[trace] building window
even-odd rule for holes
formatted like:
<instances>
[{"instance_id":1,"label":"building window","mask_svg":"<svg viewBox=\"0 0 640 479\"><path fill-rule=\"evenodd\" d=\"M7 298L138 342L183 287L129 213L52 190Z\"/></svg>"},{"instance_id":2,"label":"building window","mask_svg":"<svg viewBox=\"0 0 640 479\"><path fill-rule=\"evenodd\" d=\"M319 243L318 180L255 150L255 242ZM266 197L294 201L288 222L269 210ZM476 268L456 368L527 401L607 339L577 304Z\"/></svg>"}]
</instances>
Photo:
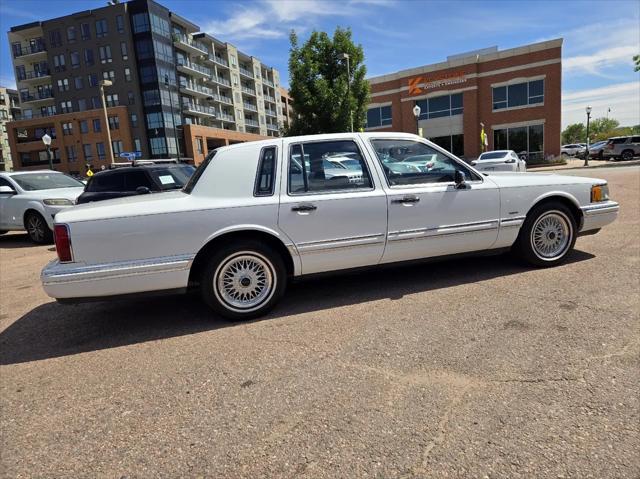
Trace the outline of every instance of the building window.
<instances>
[{"instance_id":1,"label":"building window","mask_svg":"<svg viewBox=\"0 0 640 479\"><path fill-rule=\"evenodd\" d=\"M89 161L92 160L93 156L92 155L92 149L91 144L83 144L83 151L84 159L85 161Z\"/></svg>"},{"instance_id":2,"label":"building window","mask_svg":"<svg viewBox=\"0 0 640 479\"><path fill-rule=\"evenodd\" d=\"M119 121L119 117L115 116L113 117L109 117L108 119L109 125L109 129L112 130L118 130L120 125Z\"/></svg>"},{"instance_id":3,"label":"building window","mask_svg":"<svg viewBox=\"0 0 640 479\"><path fill-rule=\"evenodd\" d=\"M83 40L87 40L91 38L90 29L90 25L87 23L82 23L81 26L81 39Z\"/></svg>"},{"instance_id":4,"label":"building window","mask_svg":"<svg viewBox=\"0 0 640 479\"><path fill-rule=\"evenodd\" d=\"M115 71L112 70L108 71L102 71L103 79L113 81L111 82L115 81Z\"/></svg>"},{"instance_id":5,"label":"building window","mask_svg":"<svg viewBox=\"0 0 640 479\"><path fill-rule=\"evenodd\" d=\"M527 153L528 160L542 159L544 150L544 126L541 124L526 126L509 128L494 130L494 150L501 149L509 149L514 151L518 154Z\"/></svg>"},{"instance_id":6,"label":"building window","mask_svg":"<svg viewBox=\"0 0 640 479\"><path fill-rule=\"evenodd\" d=\"M57 82L58 90L61 92L68 91L69 89L69 82L67 78L63 78L65 79L61 79L57 80Z\"/></svg>"},{"instance_id":7,"label":"building window","mask_svg":"<svg viewBox=\"0 0 640 479\"><path fill-rule=\"evenodd\" d=\"M106 103L108 107L118 106L119 104L119 99L118 94L110 94L106 95Z\"/></svg>"},{"instance_id":8,"label":"building window","mask_svg":"<svg viewBox=\"0 0 640 479\"><path fill-rule=\"evenodd\" d=\"M135 104L135 96L133 92L131 91L129 91L128 94L128 104L131 105Z\"/></svg>"},{"instance_id":9,"label":"building window","mask_svg":"<svg viewBox=\"0 0 640 479\"><path fill-rule=\"evenodd\" d=\"M151 40L147 39L143 39L136 42L136 51L138 60L146 59L150 59L154 57L154 53L153 44Z\"/></svg>"},{"instance_id":10,"label":"building window","mask_svg":"<svg viewBox=\"0 0 640 479\"><path fill-rule=\"evenodd\" d=\"M70 122L64 122L66 123L62 123L63 135L65 136L72 135L73 133L73 124Z\"/></svg>"},{"instance_id":11,"label":"building window","mask_svg":"<svg viewBox=\"0 0 640 479\"><path fill-rule=\"evenodd\" d=\"M87 110L87 100L84 98L80 98L82 99L78 99L78 111L83 111Z\"/></svg>"},{"instance_id":12,"label":"building window","mask_svg":"<svg viewBox=\"0 0 640 479\"><path fill-rule=\"evenodd\" d=\"M76 31L75 26L71 26L67 27L67 40L70 44L71 43L76 41Z\"/></svg>"},{"instance_id":13,"label":"building window","mask_svg":"<svg viewBox=\"0 0 640 479\"><path fill-rule=\"evenodd\" d=\"M84 52L84 57L85 63L88 67L94 64L94 58L92 49L85 49Z\"/></svg>"},{"instance_id":14,"label":"building window","mask_svg":"<svg viewBox=\"0 0 640 479\"><path fill-rule=\"evenodd\" d=\"M98 86L98 79L97 75L92 73L92 74L87 75L87 78L89 87L93 87Z\"/></svg>"},{"instance_id":15,"label":"building window","mask_svg":"<svg viewBox=\"0 0 640 479\"><path fill-rule=\"evenodd\" d=\"M121 51L121 55L123 60L128 60L128 51L127 44L126 42L122 42L120 43Z\"/></svg>"},{"instance_id":16,"label":"building window","mask_svg":"<svg viewBox=\"0 0 640 479\"><path fill-rule=\"evenodd\" d=\"M536 105L544 102L544 79L531 81L517 84L495 87L492 88L493 102L493 110L497 110L509 108L522 107L532 105Z\"/></svg>"},{"instance_id":17,"label":"building window","mask_svg":"<svg viewBox=\"0 0 640 479\"><path fill-rule=\"evenodd\" d=\"M98 157L99 160L103 160L106 158L105 149L104 143L100 142L96 143L96 150Z\"/></svg>"},{"instance_id":18,"label":"building window","mask_svg":"<svg viewBox=\"0 0 640 479\"><path fill-rule=\"evenodd\" d=\"M389 104L389 106L370 108L367 112L367 122L366 127L368 128L380 126L386 126L392 124L392 108Z\"/></svg>"},{"instance_id":19,"label":"building window","mask_svg":"<svg viewBox=\"0 0 640 479\"><path fill-rule=\"evenodd\" d=\"M133 33L139 33L146 32L150 31L150 27L149 18L147 13L137 13L132 16L133 28Z\"/></svg>"},{"instance_id":20,"label":"building window","mask_svg":"<svg viewBox=\"0 0 640 479\"><path fill-rule=\"evenodd\" d=\"M202 137L196 137L196 141L197 151L198 154L203 154L204 148L203 141Z\"/></svg>"},{"instance_id":21,"label":"building window","mask_svg":"<svg viewBox=\"0 0 640 479\"><path fill-rule=\"evenodd\" d=\"M89 132L88 126L88 122L85 120L80 120L79 123L79 129L82 134L85 134Z\"/></svg>"},{"instance_id":22,"label":"building window","mask_svg":"<svg viewBox=\"0 0 640 479\"><path fill-rule=\"evenodd\" d=\"M106 45L104 46L100 46L99 49L99 54L101 63L103 64L112 62L112 58L110 45Z\"/></svg>"},{"instance_id":23,"label":"building window","mask_svg":"<svg viewBox=\"0 0 640 479\"><path fill-rule=\"evenodd\" d=\"M162 18L161 18L154 14L150 14L151 20L151 28L153 32L166 38L170 38L170 27L168 21Z\"/></svg>"},{"instance_id":24,"label":"building window","mask_svg":"<svg viewBox=\"0 0 640 479\"><path fill-rule=\"evenodd\" d=\"M129 67L125 67L124 71L125 81L129 82L132 80L131 71Z\"/></svg>"},{"instance_id":25,"label":"building window","mask_svg":"<svg viewBox=\"0 0 640 479\"><path fill-rule=\"evenodd\" d=\"M139 138L134 138L134 150L137 151L141 151L141 142Z\"/></svg>"},{"instance_id":26,"label":"building window","mask_svg":"<svg viewBox=\"0 0 640 479\"><path fill-rule=\"evenodd\" d=\"M75 77L74 80L75 88L76 90L80 90L83 89L83 78L81 77Z\"/></svg>"},{"instance_id":27,"label":"building window","mask_svg":"<svg viewBox=\"0 0 640 479\"><path fill-rule=\"evenodd\" d=\"M101 101L99 97L98 96L94 96L92 97L91 98L91 104L93 109L96 109L101 107Z\"/></svg>"},{"instance_id":28,"label":"building window","mask_svg":"<svg viewBox=\"0 0 640 479\"><path fill-rule=\"evenodd\" d=\"M92 121L93 127L93 131L96 132L100 132L101 130L101 123L100 119L93 119Z\"/></svg>"},{"instance_id":29,"label":"building window","mask_svg":"<svg viewBox=\"0 0 640 479\"><path fill-rule=\"evenodd\" d=\"M463 113L463 96L462 92L457 94L447 95L416 101L416 105L420 107L421 111L419 119L428 119L458 115Z\"/></svg>"},{"instance_id":30,"label":"building window","mask_svg":"<svg viewBox=\"0 0 640 479\"><path fill-rule=\"evenodd\" d=\"M157 112L152 112L154 113L148 113L146 116L147 122L147 126L149 129L162 128L164 127L163 115L161 113Z\"/></svg>"},{"instance_id":31,"label":"building window","mask_svg":"<svg viewBox=\"0 0 640 479\"><path fill-rule=\"evenodd\" d=\"M57 72L65 71L66 70L65 61L65 55L63 54L59 54L53 56L54 71Z\"/></svg>"},{"instance_id":32,"label":"building window","mask_svg":"<svg viewBox=\"0 0 640 479\"><path fill-rule=\"evenodd\" d=\"M124 151L123 147L123 143L122 140L113 140L112 143L113 153L115 157Z\"/></svg>"},{"instance_id":33,"label":"building window","mask_svg":"<svg viewBox=\"0 0 640 479\"><path fill-rule=\"evenodd\" d=\"M137 121L138 123L137 114L133 113L131 113L130 118L131 125L132 127L136 127L138 126Z\"/></svg>"},{"instance_id":34,"label":"building window","mask_svg":"<svg viewBox=\"0 0 640 479\"><path fill-rule=\"evenodd\" d=\"M70 101L62 101L61 103L60 101L61 112L64 113L69 113L73 111L72 104L72 102Z\"/></svg>"},{"instance_id":35,"label":"building window","mask_svg":"<svg viewBox=\"0 0 640 479\"><path fill-rule=\"evenodd\" d=\"M120 33L124 33L124 22L123 17L122 15L118 15L116 16L116 20L117 32Z\"/></svg>"},{"instance_id":36,"label":"building window","mask_svg":"<svg viewBox=\"0 0 640 479\"><path fill-rule=\"evenodd\" d=\"M62 45L61 36L60 30L54 30L50 32L50 46L53 47L61 46Z\"/></svg>"},{"instance_id":37,"label":"building window","mask_svg":"<svg viewBox=\"0 0 640 479\"><path fill-rule=\"evenodd\" d=\"M71 67L75 69L80 67L80 56L78 51L74 51L70 53L71 65Z\"/></svg>"},{"instance_id":38,"label":"building window","mask_svg":"<svg viewBox=\"0 0 640 479\"><path fill-rule=\"evenodd\" d=\"M77 160L77 153L75 147L75 145L67 145L69 146L65 146L66 154L68 162L76 162Z\"/></svg>"},{"instance_id":39,"label":"building window","mask_svg":"<svg viewBox=\"0 0 640 479\"><path fill-rule=\"evenodd\" d=\"M106 36L108 33L108 27L106 19L100 19L102 20L97 20L95 24L96 28L96 37L99 38Z\"/></svg>"}]
</instances>

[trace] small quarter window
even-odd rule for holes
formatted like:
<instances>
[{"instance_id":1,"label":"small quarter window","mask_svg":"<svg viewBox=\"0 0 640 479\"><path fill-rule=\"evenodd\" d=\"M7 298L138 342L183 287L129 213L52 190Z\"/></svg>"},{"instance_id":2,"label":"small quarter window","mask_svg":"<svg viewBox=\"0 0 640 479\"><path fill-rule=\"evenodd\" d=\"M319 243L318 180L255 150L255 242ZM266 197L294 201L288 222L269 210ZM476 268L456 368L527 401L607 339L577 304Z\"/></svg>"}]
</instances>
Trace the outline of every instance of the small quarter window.
<instances>
[{"instance_id":1,"label":"small quarter window","mask_svg":"<svg viewBox=\"0 0 640 479\"><path fill-rule=\"evenodd\" d=\"M268 147L262 149L259 163L258 170L254 192L254 196L272 196L274 192L276 165L276 147Z\"/></svg>"}]
</instances>

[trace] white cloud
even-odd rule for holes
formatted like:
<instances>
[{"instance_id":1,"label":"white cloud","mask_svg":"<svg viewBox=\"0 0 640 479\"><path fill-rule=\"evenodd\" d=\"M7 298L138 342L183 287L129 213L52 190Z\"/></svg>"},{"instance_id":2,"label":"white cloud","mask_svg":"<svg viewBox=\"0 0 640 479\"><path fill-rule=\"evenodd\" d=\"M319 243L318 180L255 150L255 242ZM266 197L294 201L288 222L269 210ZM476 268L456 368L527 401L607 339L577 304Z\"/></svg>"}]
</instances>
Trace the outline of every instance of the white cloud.
<instances>
[{"instance_id":1,"label":"white cloud","mask_svg":"<svg viewBox=\"0 0 640 479\"><path fill-rule=\"evenodd\" d=\"M563 61L563 66L565 73L570 74L577 71L598 75L606 68L618 65L627 64L631 68L633 64L632 58L638 51L637 47L633 45L625 45L623 46L617 46L596 51L590 55L580 55L567 58Z\"/></svg>"},{"instance_id":2,"label":"white cloud","mask_svg":"<svg viewBox=\"0 0 640 479\"><path fill-rule=\"evenodd\" d=\"M630 126L640 124L640 80L631 82L615 84L597 88L585 90L564 92L562 102L562 127L565 128L568 124L585 121L586 114L585 109L587 105L592 107L591 118L597 118L607 116L607 109L612 109L608 116L617 120L624 126Z\"/></svg>"}]
</instances>

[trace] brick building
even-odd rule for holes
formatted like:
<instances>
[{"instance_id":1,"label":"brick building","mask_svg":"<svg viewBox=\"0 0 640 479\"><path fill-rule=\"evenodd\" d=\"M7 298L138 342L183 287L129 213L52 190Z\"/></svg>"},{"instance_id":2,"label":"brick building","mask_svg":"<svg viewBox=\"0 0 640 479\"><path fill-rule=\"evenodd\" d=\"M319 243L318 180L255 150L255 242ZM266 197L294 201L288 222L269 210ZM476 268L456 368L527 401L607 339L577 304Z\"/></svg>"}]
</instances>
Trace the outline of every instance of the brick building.
<instances>
[{"instance_id":1,"label":"brick building","mask_svg":"<svg viewBox=\"0 0 640 479\"><path fill-rule=\"evenodd\" d=\"M17 91L0 86L0 171L13 171L13 162L12 151L10 147L7 124L20 115L20 109Z\"/></svg>"},{"instance_id":2,"label":"brick building","mask_svg":"<svg viewBox=\"0 0 640 479\"><path fill-rule=\"evenodd\" d=\"M422 135L457 155L470 159L477 157L481 152L481 131L483 123L488 143L486 149L512 149L519 153L527 152L531 162L559 154L561 127L561 56L562 38L501 51L494 47L450 57L444 62L410 69L369 79L372 94L367 117L367 131L391 131L416 132L421 129ZM419 119L414 116L413 110L416 105L421 109Z\"/></svg>"}]
</instances>

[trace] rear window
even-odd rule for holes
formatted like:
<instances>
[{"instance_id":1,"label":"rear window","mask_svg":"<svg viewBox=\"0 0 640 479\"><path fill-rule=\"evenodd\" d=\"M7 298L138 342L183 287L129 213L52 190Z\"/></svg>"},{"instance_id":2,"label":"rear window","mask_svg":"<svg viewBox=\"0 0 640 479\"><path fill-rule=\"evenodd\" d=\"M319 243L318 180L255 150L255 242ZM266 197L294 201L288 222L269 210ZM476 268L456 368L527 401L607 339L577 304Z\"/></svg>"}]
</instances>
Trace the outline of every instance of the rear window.
<instances>
[{"instance_id":1,"label":"rear window","mask_svg":"<svg viewBox=\"0 0 640 479\"><path fill-rule=\"evenodd\" d=\"M267 147L262 150L260 159L254 192L254 196L270 196L274 194L274 190L276 166L276 147Z\"/></svg>"},{"instance_id":2,"label":"rear window","mask_svg":"<svg viewBox=\"0 0 640 479\"><path fill-rule=\"evenodd\" d=\"M190 178L196 170L192 165L183 165L179 166L162 168L154 168L149 170L149 172L153 178L163 191L165 190L178 189L182 188L186 185Z\"/></svg>"},{"instance_id":3,"label":"rear window","mask_svg":"<svg viewBox=\"0 0 640 479\"><path fill-rule=\"evenodd\" d=\"M479 161L483 160L496 159L503 158L508 154L505 152L487 152L489 153L483 153L478 159Z\"/></svg>"},{"instance_id":4,"label":"rear window","mask_svg":"<svg viewBox=\"0 0 640 479\"><path fill-rule=\"evenodd\" d=\"M108 172L95 174L89 181L86 187L86 191L89 192L125 191L124 175L113 172Z\"/></svg>"}]
</instances>

